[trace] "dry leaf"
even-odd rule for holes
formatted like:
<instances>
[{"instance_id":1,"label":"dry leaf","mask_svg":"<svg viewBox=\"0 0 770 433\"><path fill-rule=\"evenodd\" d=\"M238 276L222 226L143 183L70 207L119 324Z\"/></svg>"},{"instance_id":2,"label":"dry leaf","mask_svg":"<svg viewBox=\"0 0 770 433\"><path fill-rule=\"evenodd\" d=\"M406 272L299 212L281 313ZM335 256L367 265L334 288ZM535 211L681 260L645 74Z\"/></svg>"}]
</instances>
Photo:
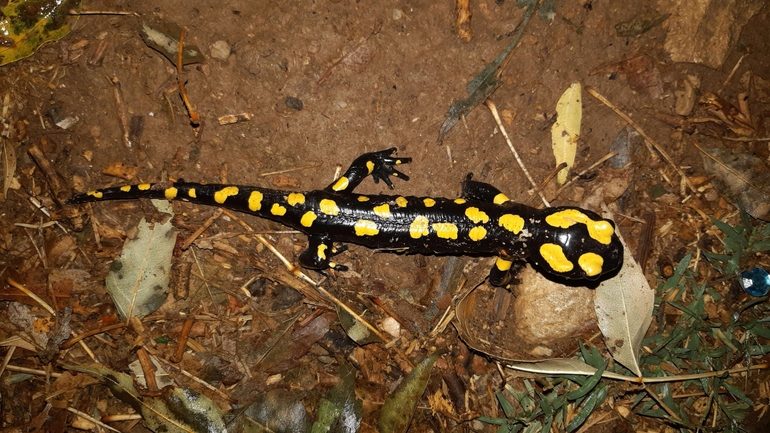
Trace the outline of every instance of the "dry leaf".
<instances>
[{"instance_id":1,"label":"dry leaf","mask_svg":"<svg viewBox=\"0 0 770 433\"><path fill-rule=\"evenodd\" d=\"M558 175L557 180L560 185L566 182L568 174L574 163L576 153L577 141L580 135L580 130L582 118L582 95L580 83L576 82L571 85L563 94L556 105L557 119L551 129L552 137L552 148L556 161L556 166L566 162L567 167L561 170Z\"/></svg>"}]
</instances>

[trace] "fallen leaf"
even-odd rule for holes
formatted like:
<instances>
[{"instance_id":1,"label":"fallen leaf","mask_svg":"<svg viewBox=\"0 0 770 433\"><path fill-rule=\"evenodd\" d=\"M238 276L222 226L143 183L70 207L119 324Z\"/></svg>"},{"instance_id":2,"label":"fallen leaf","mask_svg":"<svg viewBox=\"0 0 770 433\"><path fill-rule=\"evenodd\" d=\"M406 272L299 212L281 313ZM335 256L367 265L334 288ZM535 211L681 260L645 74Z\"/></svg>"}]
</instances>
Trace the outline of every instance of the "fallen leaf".
<instances>
[{"instance_id":1,"label":"fallen leaf","mask_svg":"<svg viewBox=\"0 0 770 433\"><path fill-rule=\"evenodd\" d=\"M78 8L81 0L42 0L10 0L0 11L0 66L22 59L31 55L44 43L57 40L65 36L70 32L71 26L77 19L77 15L69 15L69 11Z\"/></svg>"},{"instance_id":2,"label":"fallen leaf","mask_svg":"<svg viewBox=\"0 0 770 433\"><path fill-rule=\"evenodd\" d=\"M566 162L567 166L558 173L557 180L560 185L565 183L570 170L573 166L576 154L577 142L580 136L580 130L582 118L582 95L580 83L576 82L571 85L562 95L556 105L557 118L551 129L552 141L552 148L556 161L556 166Z\"/></svg>"}]
</instances>

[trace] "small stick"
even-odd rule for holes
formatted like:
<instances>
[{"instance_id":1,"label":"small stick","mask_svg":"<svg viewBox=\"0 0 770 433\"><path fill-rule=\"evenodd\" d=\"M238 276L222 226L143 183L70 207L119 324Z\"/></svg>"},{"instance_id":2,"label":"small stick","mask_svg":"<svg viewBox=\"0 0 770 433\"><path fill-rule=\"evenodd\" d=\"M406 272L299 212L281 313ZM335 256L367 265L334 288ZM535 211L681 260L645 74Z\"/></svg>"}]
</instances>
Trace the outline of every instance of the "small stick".
<instances>
[{"instance_id":1,"label":"small stick","mask_svg":"<svg viewBox=\"0 0 770 433\"><path fill-rule=\"evenodd\" d=\"M260 177L265 177L274 175L287 173L297 171L314 168L318 167L322 165L322 163L315 163L309 164L304 166L296 167L288 169L270 172L259 174Z\"/></svg>"},{"instance_id":2,"label":"small stick","mask_svg":"<svg viewBox=\"0 0 770 433\"><path fill-rule=\"evenodd\" d=\"M725 80L722 85L722 89L717 94L721 94L723 90L731 80L737 71L739 67L744 59L746 55L747 54L743 54L736 63L735 65L728 76Z\"/></svg>"},{"instance_id":3,"label":"small stick","mask_svg":"<svg viewBox=\"0 0 770 433\"><path fill-rule=\"evenodd\" d=\"M141 347L137 350L136 354L142 368L145 380L145 386L149 393L155 393L159 390L156 378L157 367L155 365L146 349Z\"/></svg>"},{"instance_id":4,"label":"small stick","mask_svg":"<svg viewBox=\"0 0 770 433\"><path fill-rule=\"evenodd\" d=\"M629 116L618 109L617 107L591 87L586 87L587 92L605 104L633 127L644 137L649 149L650 146L657 150L672 167L682 178L689 189L690 188L697 196L698 192L695 187L683 171L675 163L665 150L636 123ZM655 157L654 153L651 154Z\"/></svg>"},{"instance_id":5,"label":"small stick","mask_svg":"<svg viewBox=\"0 0 770 433\"><path fill-rule=\"evenodd\" d=\"M181 247L182 250L187 250L190 246L206 229L212 225L214 221L220 217L225 211L223 208L218 208L211 217L210 217L193 233L184 241Z\"/></svg>"},{"instance_id":6,"label":"small stick","mask_svg":"<svg viewBox=\"0 0 770 433\"><path fill-rule=\"evenodd\" d=\"M114 329L124 328L126 325L122 323L117 323L119 324L114 324L101 328L94 329L83 333L72 338L64 342L60 347L60 349L64 350L68 349L73 346L80 341L86 338L110 331Z\"/></svg>"},{"instance_id":7,"label":"small stick","mask_svg":"<svg viewBox=\"0 0 770 433\"><path fill-rule=\"evenodd\" d=\"M558 197L566 188L588 172L599 166L607 160L617 155L619 153L616 151L612 151L601 158L593 164L584 170L580 172L575 175L570 179L561 187L554 193L554 198Z\"/></svg>"},{"instance_id":8,"label":"small stick","mask_svg":"<svg viewBox=\"0 0 770 433\"><path fill-rule=\"evenodd\" d=\"M126 11L97 10L70 10L68 15L129 15L140 16L140 14L136 12Z\"/></svg>"},{"instance_id":9,"label":"small stick","mask_svg":"<svg viewBox=\"0 0 770 433\"><path fill-rule=\"evenodd\" d=\"M183 54L185 30L183 27L180 34L177 61L177 80L181 96L186 107L192 124L196 126L200 124L199 116L192 106L187 95L183 78L182 80L183 68Z\"/></svg>"},{"instance_id":10,"label":"small stick","mask_svg":"<svg viewBox=\"0 0 770 433\"><path fill-rule=\"evenodd\" d=\"M21 291L34 300L45 309L53 316L56 317L57 315L54 309L47 303L42 299L19 283L14 280L15 279L8 277L6 282L13 287Z\"/></svg>"},{"instance_id":11,"label":"small stick","mask_svg":"<svg viewBox=\"0 0 770 433\"><path fill-rule=\"evenodd\" d=\"M107 78L113 86L115 99L117 105L119 118L123 134L122 139L126 148L131 149L132 147L129 137L129 131L128 120L124 100L122 94L121 85L119 80L117 77Z\"/></svg>"},{"instance_id":12,"label":"small stick","mask_svg":"<svg viewBox=\"0 0 770 433\"><path fill-rule=\"evenodd\" d=\"M194 316L190 314L187 318L180 333L178 341L178 345L173 355L171 356L170 361L174 363L178 363L182 361L183 355L186 349L187 343L189 336L191 330L194 323Z\"/></svg>"},{"instance_id":13,"label":"small stick","mask_svg":"<svg viewBox=\"0 0 770 433\"><path fill-rule=\"evenodd\" d=\"M485 103L492 114L508 146L533 188L537 188L537 185L529 173L515 148L514 147L502 123L495 105L491 99L487 99ZM546 207L550 207L549 203L541 191L537 192Z\"/></svg>"}]
</instances>

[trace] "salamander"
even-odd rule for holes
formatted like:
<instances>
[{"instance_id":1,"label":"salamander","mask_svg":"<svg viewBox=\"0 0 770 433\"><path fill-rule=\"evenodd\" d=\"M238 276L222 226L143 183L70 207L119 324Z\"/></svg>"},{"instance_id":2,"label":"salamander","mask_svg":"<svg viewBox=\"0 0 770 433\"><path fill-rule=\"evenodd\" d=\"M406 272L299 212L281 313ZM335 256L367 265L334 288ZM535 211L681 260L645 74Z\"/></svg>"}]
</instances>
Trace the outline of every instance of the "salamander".
<instances>
[{"instance_id":1,"label":"salamander","mask_svg":"<svg viewBox=\"0 0 770 433\"><path fill-rule=\"evenodd\" d=\"M369 175L377 184L381 179L390 189L394 188L391 177L406 180L410 178L394 167L411 162L411 158L393 156L396 148L363 154L356 158L344 174L324 189L304 192L278 190L253 186L191 183L182 181L132 185L95 190L72 196L68 202L73 204L109 200L151 198L183 201L226 208L274 220L307 234L309 246L298 258L303 267L323 272L328 269L347 270L346 266L333 262L332 257L348 249L345 245L338 247L334 243L354 243L373 249L424 254L498 256L489 276L490 283L500 286L508 284L519 263L527 259L543 274L557 279L594 281L608 277L622 267L623 249L613 222L585 209L567 206L538 209L511 201L506 195L490 184L473 180L470 173L462 183L462 194L458 199L393 195L365 195L354 193L355 188Z\"/></svg>"}]
</instances>

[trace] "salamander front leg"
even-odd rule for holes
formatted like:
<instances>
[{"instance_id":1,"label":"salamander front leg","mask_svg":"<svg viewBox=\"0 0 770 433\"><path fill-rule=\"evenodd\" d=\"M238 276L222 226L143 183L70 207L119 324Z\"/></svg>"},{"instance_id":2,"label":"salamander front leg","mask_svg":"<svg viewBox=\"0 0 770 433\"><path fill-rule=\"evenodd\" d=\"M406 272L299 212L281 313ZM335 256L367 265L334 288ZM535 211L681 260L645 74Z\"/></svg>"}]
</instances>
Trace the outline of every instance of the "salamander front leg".
<instances>
[{"instance_id":1,"label":"salamander front leg","mask_svg":"<svg viewBox=\"0 0 770 433\"><path fill-rule=\"evenodd\" d=\"M299 255L299 263L305 268L315 270L326 275L325 269L331 269L342 271L347 271L347 266L337 264L331 260L332 257L341 253L347 250L347 246L342 246L339 248L335 248L332 241L325 235L314 235L308 237L309 244L307 249Z\"/></svg>"},{"instance_id":2,"label":"salamander front leg","mask_svg":"<svg viewBox=\"0 0 770 433\"><path fill-rule=\"evenodd\" d=\"M489 277L489 281L493 286L504 287L512 283L518 284L515 278L519 271L523 268L524 262L518 260L514 261L498 257L493 267L490 271Z\"/></svg>"},{"instance_id":3,"label":"salamander front leg","mask_svg":"<svg viewBox=\"0 0 770 433\"><path fill-rule=\"evenodd\" d=\"M324 190L329 192L346 193L351 193L367 176L371 175L376 184L381 180L392 189L394 188L389 176L397 177L407 181L410 177L400 172L392 166L397 165L411 163L411 158L397 158L390 156L396 151L396 147L376 152L367 153L356 158L344 174Z\"/></svg>"},{"instance_id":4,"label":"salamander front leg","mask_svg":"<svg viewBox=\"0 0 770 433\"><path fill-rule=\"evenodd\" d=\"M500 205L510 201L508 197L495 187L487 183L472 180L473 173L468 173L465 180L462 183L462 198L493 203Z\"/></svg>"}]
</instances>

